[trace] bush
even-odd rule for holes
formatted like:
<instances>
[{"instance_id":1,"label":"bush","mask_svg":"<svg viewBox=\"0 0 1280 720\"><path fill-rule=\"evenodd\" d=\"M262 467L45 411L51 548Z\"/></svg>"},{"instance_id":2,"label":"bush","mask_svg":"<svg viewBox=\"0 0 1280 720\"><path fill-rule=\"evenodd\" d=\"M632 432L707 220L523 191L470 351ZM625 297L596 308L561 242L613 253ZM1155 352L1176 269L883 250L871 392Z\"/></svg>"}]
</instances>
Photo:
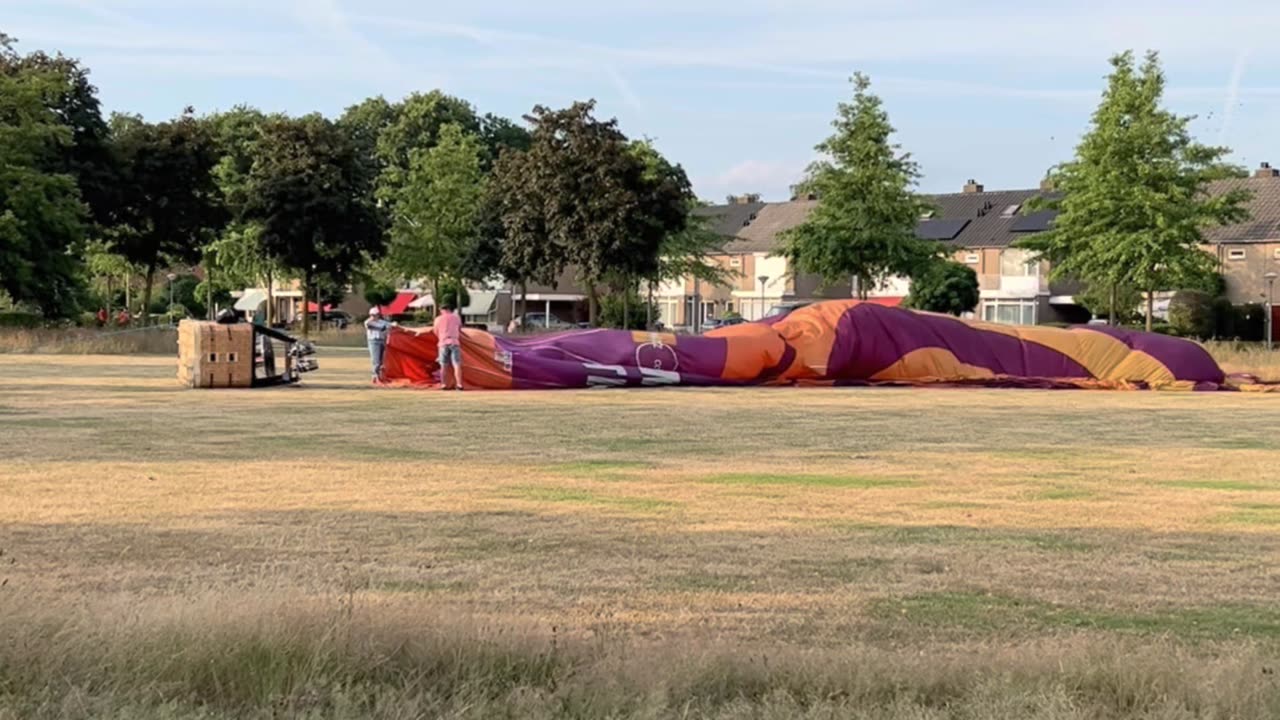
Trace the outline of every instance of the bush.
<instances>
[{"instance_id":1,"label":"bush","mask_svg":"<svg viewBox=\"0 0 1280 720\"><path fill-rule=\"evenodd\" d=\"M442 307L445 302L452 303L456 310L461 311L470 301L469 293L465 285L455 280L447 279L439 282L436 288L435 299L437 307Z\"/></svg>"},{"instance_id":2,"label":"bush","mask_svg":"<svg viewBox=\"0 0 1280 720\"><path fill-rule=\"evenodd\" d=\"M1155 322L1152 327L1152 332L1159 334L1168 335L1178 337L1182 336L1182 334L1177 327L1170 323L1164 322Z\"/></svg>"},{"instance_id":3,"label":"bush","mask_svg":"<svg viewBox=\"0 0 1280 720\"><path fill-rule=\"evenodd\" d=\"M372 306L380 306L389 304L394 301L397 295L397 290L389 284L378 282L371 282L363 289L363 298Z\"/></svg>"},{"instance_id":4,"label":"bush","mask_svg":"<svg viewBox=\"0 0 1280 720\"><path fill-rule=\"evenodd\" d=\"M906 307L932 312L944 313L958 316L974 310L980 299L979 284L976 272L967 265L948 260L936 260L931 262L912 278L910 294L903 304Z\"/></svg>"},{"instance_id":5,"label":"bush","mask_svg":"<svg viewBox=\"0 0 1280 720\"><path fill-rule=\"evenodd\" d=\"M34 329L43 326L44 322L43 318L39 315L34 313L12 312L0 313L0 327L7 328L11 328Z\"/></svg>"},{"instance_id":6,"label":"bush","mask_svg":"<svg viewBox=\"0 0 1280 720\"><path fill-rule=\"evenodd\" d=\"M1171 299L1169 307L1169 324L1178 336L1202 339L1208 339L1214 334L1215 328L1212 297L1207 293L1199 290L1179 290Z\"/></svg>"},{"instance_id":7,"label":"bush","mask_svg":"<svg viewBox=\"0 0 1280 720\"><path fill-rule=\"evenodd\" d=\"M658 317L657 309L653 307L652 312L646 309L646 303L634 292L627 297L625 304L623 294L616 294L603 297L600 302L599 324L604 327L634 330L644 330L649 316ZM624 319L624 305L626 305L626 316Z\"/></svg>"},{"instance_id":8,"label":"bush","mask_svg":"<svg viewBox=\"0 0 1280 720\"><path fill-rule=\"evenodd\" d=\"M1265 322L1266 308L1262 305L1254 303L1236 307L1234 337L1240 340L1254 342L1263 341L1265 332Z\"/></svg>"},{"instance_id":9,"label":"bush","mask_svg":"<svg viewBox=\"0 0 1280 720\"><path fill-rule=\"evenodd\" d=\"M434 318L432 311L424 309L417 309L412 315L412 321L417 324L422 324L424 325L431 324Z\"/></svg>"},{"instance_id":10,"label":"bush","mask_svg":"<svg viewBox=\"0 0 1280 720\"><path fill-rule=\"evenodd\" d=\"M1212 301L1210 309L1213 325L1213 333L1216 338L1227 339L1236 337L1236 324L1237 312L1235 307L1227 297L1217 297Z\"/></svg>"}]
</instances>

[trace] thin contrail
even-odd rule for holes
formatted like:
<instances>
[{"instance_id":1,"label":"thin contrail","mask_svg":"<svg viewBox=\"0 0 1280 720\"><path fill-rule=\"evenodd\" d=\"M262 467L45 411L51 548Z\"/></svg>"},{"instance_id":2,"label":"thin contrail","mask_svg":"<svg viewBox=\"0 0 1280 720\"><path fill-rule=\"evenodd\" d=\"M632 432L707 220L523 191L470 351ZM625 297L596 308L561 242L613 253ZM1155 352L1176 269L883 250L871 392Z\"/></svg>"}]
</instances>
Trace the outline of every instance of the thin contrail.
<instances>
[{"instance_id":1,"label":"thin contrail","mask_svg":"<svg viewBox=\"0 0 1280 720\"><path fill-rule=\"evenodd\" d=\"M1226 140L1239 98L1241 84L1246 68L1249 52L1249 48L1243 48L1238 52L1232 71L1227 90L1225 104L1223 110L1222 119L1217 141L1218 146L1225 145Z\"/></svg>"}]
</instances>

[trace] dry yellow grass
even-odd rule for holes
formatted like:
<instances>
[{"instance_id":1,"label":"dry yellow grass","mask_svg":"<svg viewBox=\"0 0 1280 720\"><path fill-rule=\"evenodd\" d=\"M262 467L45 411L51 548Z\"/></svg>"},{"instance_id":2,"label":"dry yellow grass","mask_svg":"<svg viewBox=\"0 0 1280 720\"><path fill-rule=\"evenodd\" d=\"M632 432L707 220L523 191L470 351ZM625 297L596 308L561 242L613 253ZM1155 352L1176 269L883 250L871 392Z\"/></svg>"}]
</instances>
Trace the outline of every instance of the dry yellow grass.
<instances>
[{"instance_id":1,"label":"dry yellow grass","mask_svg":"<svg viewBox=\"0 0 1280 720\"><path fill-rule=\"evenodd\" d=\"M636 696L680 684L670 668L697 647L698 673L752 675L721 656L768 654L792 677L811 664L890 663L885 687L905 687L895 672L919 672L923 689L961 658L984 673L1029 663L1045 676L1024 686L965 685L971 715L1019 717L988 704L1034 692L1044 717L1127 716L1070 704L1051 667L1030 657L1096 655L1115 665L1124 654L1185 656L1185 664L1150 668L1170 678L1199 663L1260 669L1276 659L1280 625L1280 398L1254 395L954 390L787 389L606 391L454 394L368 388L361 353L333 350L303 386L266 391L190 391L177 388L171 359L0 355L0 561L0 635L26 627L90 627L93 618L120 615L220 644L249 638L283 606L302 627L332 627L333 612L354 612L386 638L421 634L423 616L463 646L503 627L525 639L507 649L532 663L554 635L576 667L637 677ZM769 674L764 693L740 710L689 690L694 715L763 716L772 690L791 696L769 711L780 717L802 691ZM950 717L932 705L894 695L877 717ZM0 719L5 717L6 676L24 654L0 648ZM1280 690L1269 675L1248 691L1253 702L1280 702ZM86 641L65 648L94 668L112 666ZM906 660L924 651L944 659L930 671ZM61 669L89 686L106 681L83 668ZM1199 699L1201 709L1244 701L1220 690L1218 699ZM321 644L305 652L349 654L352 648ZM499 705L474 705L498 713L517 707L506 695Z\"/></svg>"}]
</instances>

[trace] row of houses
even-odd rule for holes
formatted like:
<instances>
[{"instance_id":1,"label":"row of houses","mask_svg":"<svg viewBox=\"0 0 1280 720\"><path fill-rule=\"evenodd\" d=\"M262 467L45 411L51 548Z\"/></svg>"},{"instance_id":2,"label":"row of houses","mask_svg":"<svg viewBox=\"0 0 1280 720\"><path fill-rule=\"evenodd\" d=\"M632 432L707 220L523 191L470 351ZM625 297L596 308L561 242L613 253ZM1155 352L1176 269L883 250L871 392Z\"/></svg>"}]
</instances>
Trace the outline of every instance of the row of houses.
<instances>
[{"instance_id":1,"label":"row of houses","mask_svg":"<svg viewBox=\"0 0 1280 720\"><path fill-rule=\"evenodd\" d=\"M1046 185L1032 189L990 191L971 179L959 192L926 196L934 209L922 216L917 225L917 236L943 245L954 260L973 267L980 281L980 302L974 315L990 322L1021 324L1088 321L1091 314L1076 300L1077 284L1049 280L1049 266L1018 246L1020 241L1047 229L1057 213L1050 211L1029 211L1029 203L1039 197L1053 197L1053 190ZM750 320L761 318L777 305L858 296L853 281L830 287L811 274L795 273L778 251L782 233L803 223L820 200L800 196L784 202L764 202L757 194L731 197L728 203L699 209L713 230L725 238L723 249L709 260L730 272L734 279L724 285L711 285L688 278L664 283L655 290L660 323L669 328L695 328L732 312ZM1236 304L1267 302L1267 273L1280 271L1280 171L1264 162L1250 177L1214 182L1210 191L1217 194L1240 187L1252 192L1247 222L1206 230L1206 250L1216 256L1229 299ZM518 287L495 286L471 291L471 301L463 311L469 323L504 329L523 303L538 324L576 324L587 320L587 294L569 269L553 285L530 285L523 296ZM866 292L871 301L895 306L905 299L911 286L907 278L890 278ZM397 315L434 304L428 291L407 287L387 310ZM277 317L288 319L301 310L298 290L287 287L276 290ZM247 289L236 306L260 308L266 290ZM369 306L354 295L340 308L356 316L366 312Z\"/></svg>"},{"instance_id":2,"label":"row of houses","mask_svg":"<svg viewBox=\"0 0 1280 720\"><path fill-rule=\"evenodd\" d=\"M1020 241L1049 228L1056 211L1028 211L1032 199L1054 196L1047 184L1033 189L991 191L971 179L959 192L926 196L935 209L919 218L917 236L943 244L953 259L974 268L980 282L980 303L974 315L987 321L1016 324L1088 321L1090 314L1077 300L1078 284L1049 280L1050 266L1018 246ZM698 287L690 280L663 285L657 298L665 324L682 328L733 311L748 319L758 319L777 304L857 296L853 283L826 288L817 277L792 272L785 259L776 255L782 233L801 224L819 201L811 198L794 198L786 202L761 202L758 196L731 197L729 204L702 210L715 221L716 230L730 239L713 261L738 273L736 281L727 287ZM1226 285L1226 295L1234 304L1267 303L1267 273L1280 272L1280 171L1264 162L1250 177L1213 182L1211 192L1217 194L1241 187L1251 192L1248 221L1206 230L1204 249L1216 257ZM907 278L891 278L866 292L871 301L895 306L905 299L911 286Z\"/></svg>"}]
</instances>

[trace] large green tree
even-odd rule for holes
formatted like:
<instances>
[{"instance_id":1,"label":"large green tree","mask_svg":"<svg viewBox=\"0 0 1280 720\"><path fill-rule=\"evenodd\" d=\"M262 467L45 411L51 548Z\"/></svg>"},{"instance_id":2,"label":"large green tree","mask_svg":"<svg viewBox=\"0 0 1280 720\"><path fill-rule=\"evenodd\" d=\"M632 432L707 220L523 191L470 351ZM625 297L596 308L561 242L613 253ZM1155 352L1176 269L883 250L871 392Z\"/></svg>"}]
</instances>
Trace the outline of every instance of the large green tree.
<instances>
[{"instance_id":1,"label":"large green tree","mask_svg":"<svg viewBox=\"0 0 1280 720\"><path fill-rule=\"evenodd\" d=\"M1038 234L1023 243L1053 263L1053 277L1075 277L1091 285L1118 288L1129 287L1146 293L1146 329L1152 330L1154 292L1213 275L1215 258L1201 249L1204 227L1245 220L1248 194L1241 189L1210 196L1208 183L1230 172L1221 163L1228 149L1197 144L1188 131L1191 118L1174 114L1161 106L1166 80L1154 51L1138 66L1132 51L1113 56L1107 88L1072 161L1059 166L1051 178L1061 197L1036 203L1061 210L1049 231Z\"/></svg>"},{"instance_id":2,"label":"large green tree","mask_svg":"<svg viewBox=\"0 0 1280 720\"><path fill-rule=\"evenodd\" d=\"M40 63L25 63L14 51L8 38L0 33L0 288L13 299L36 307L47 317L65 316L74 310L79 268L76 258L85 235L86 214L74 175L65 162L75 141L75 130L66 124L58 110L73 91L65 74Z\"/></svg>"},{"instance_id":3,"label":"large green tree","mask_svg":"<svg viewBox=\"0 0 1280 720\"><path fill-rule=\"evenodd\" d=\"M738 274L713 260L713 256L721 253L727 240L711 228L713 217L699 211L701 204L690 195L686 200L686 221L683 230L666 234L660 245L657 265L653 273L643 279L647 285L646 312L652 312L654 288L662 282L692 278L695 282L722 286L727 284ZM633 141L631 147L646 165L646 174L654 180L672 176L678 184L684 172L679 166L673 165L655 149L650 141ZM652 324L652 316L646 319L646 325ZM623 315L630 315L624 307Z\"/></svg>"},{"instance_id":4,"label":"large green tree","mask_svg":"<svg viewBox=\"0 0 1280 720\"><path fill-rule=\"evenodd\" d=\"M441 279L461 280L470 249L480 243L483 231L482 217L486 200L486 180L481 168L482 148L478 139L457 125L447 124L440 129L435 147L413 151L408 170L393 195L394 207L387 264L401 277L429 278L438 294Z\"/></svg>"},{"instance_id":5,"label":"large green tree","mask_svg":"<svg viewBox=\"0 0 1280 720\"><path fill-rule=\"evenodd\" d=\"M48 153L45 159L50 172L71 175L75 180L82 199L90 209L90 219L99 225L109 225L117 200L118 183L116 162L111 145L110 130L102 114L96 88L89 80L89 71L75 59L56 53L51 55L38 51L23 55L16 52L8 38L0 32L0 75L32 74L47 78L58 85L58 91L45 95L44 102L56 123L70 130L70 138Z\"/></svg>"},{"instance_id":6,"label":"large green tree","mask_svg":"<svg viewBox=\"0 0 1280 720\"><path fill-rule=\"evenodd\" d=\"M544 272L556 266L543 260L549 253L576 267L592 298L590 309L592 324L596 319L595 289L603 283L624 287L658 272L661 246L669 235L685 230L692 195L687 177L678 166L651 167L618 128L616 120L600 121L593 116L594 102L580 102L560 111L537 106L530 119L534 126L530 148L515 161L499 163L494 173L505 176L497 182L505 194L503 219L509 239L536 262L522 265L521 276L530 277L533 270ZM543 233L551 246L545 251L522 242Z\"/></svg>"},{"instance_id":7,"label":"large green tree","mask_svg":"<svg viewBox=\"0 0 1280 720\"><path fill-rule=\"evenodd\" d=\"M300 118L274 118L264 123L254 153L255 159L247 179L247 200L241 211L241 220L259 223L262 229L261 243L266 254L302 277L305 300L316 295L321 286L344 286L370 255L379 255L383 241L381 221L372 193L372 179L350 136L334 123L316 114ZM303 333L309 333L309 314L304 312Z\"/></svg>"},{"instance_id":8,"label":"large green tree","mask_svg":"<svg viewBox=\"0 0 1280 720\"><path fill-rule=\"evenodd\" d=\"M115 238L119 251L144 273L143 308L150 308L155 274L161 264L194 264L202 258L204 248L217 237L227 220L227 212L213 173L220 160L219 148L207 124L198 120L190 108L174 120L154 124L127 117L114 119L115 139L121 162L121 195Z\"/></svg>"},{"instance_id":9,"label":"large green tree","mask_svg":"<svg viewBox=\"0 0 1280 720\"><path fill-rule=\"evenodd\" d=\"M553 285L566 267L566 258L554 242L545 209L548 198L539 185L528 182L533 169L533 157L528 151L508 151L501 154L493 170L489 205L501 226L500 260L499 267L507 280L520 286L521 304L519 315L522 319L526 312L527 284L532 283Z\"/></svg>"},{"instance_id":10,"label":"large green tree","mask_svg":"<svg viewBox=\"0 0 1280 720\"><path fill-rule=\"evenodd\" d=\"M784 234L779 254L787 258L793 272L819 274L828 284L847 283L853 277L862 297L882 280L892 275L910 276L923 263L938 254L938 246L918 239L914 229L928 205L914 190L920 175L917 164L891 140L894 131L880 98L870 91L870 79L859 72L852 79L854 94L851 102L840 102L833 125L835 132L816 147L824 158L812 164L800 188L819 197L819 203L802 224Z\"/></svg>"},{"instance_id":11,"label":"large green tree","mask_svg":"<svg viewBox=\"0 0 1280 720\"><path fill-rule=\"evenodd\" d=\"M254 107L237 106L227 111L214 114L205 118L217 144L220 160L212 172L231 219L215 239L203 248L203 265L207 274L198 292L212 311L212 298L221 292L262 285L267 291L265 320L270 324L275 320L274 284L286 275L279 262L267 254L262 243L262 228L259 222L244 219L244 209L248 201L248 183L263 125L271 118Z\"/></svg>"},{"instance_id":12,"label":"large green tree","mask_svg":"<svg viewBox=\"0 0 1280 720\"><path fill-rule=\"evenodd\" d=\"M471 105L463 100L437 90L426 93L414 93L390 108L387 115L379 105L368 101L359 107L362 124L370 125L378 121L385 123L378 133L376 145L377 160L380 167L379 196L386 202L392 202L399 188L407 182L415 152L426 150L438 144L442 128L448 125L456 126L466 134L475 135L480 132L480 121Z\"/></svg>"}]
</instances>

